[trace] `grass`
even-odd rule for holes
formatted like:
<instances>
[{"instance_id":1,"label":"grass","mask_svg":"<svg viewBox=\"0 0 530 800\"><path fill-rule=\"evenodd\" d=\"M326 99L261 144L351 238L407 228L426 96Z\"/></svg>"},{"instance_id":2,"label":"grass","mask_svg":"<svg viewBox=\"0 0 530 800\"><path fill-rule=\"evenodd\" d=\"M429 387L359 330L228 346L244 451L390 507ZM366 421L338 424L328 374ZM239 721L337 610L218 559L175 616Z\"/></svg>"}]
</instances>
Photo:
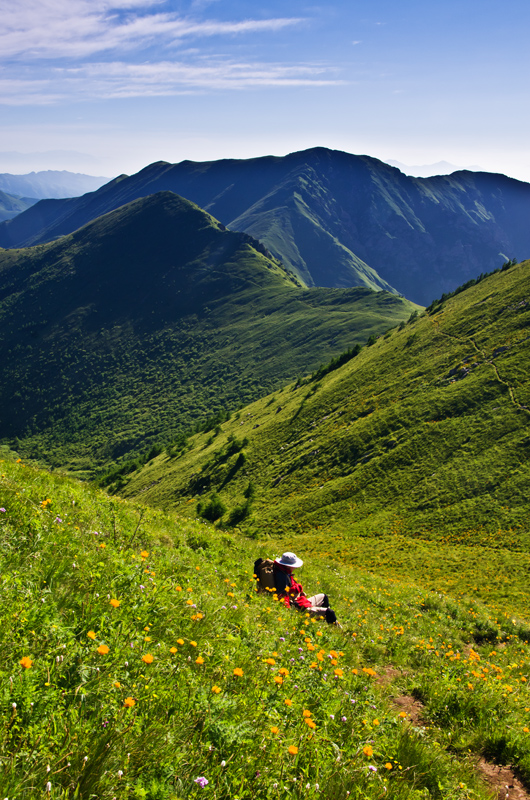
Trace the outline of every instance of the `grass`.
<instances>
[{"instance_id":1,"label":"grass","mask_svg":"<svg viewBox=\"0 0 530 800\"><path fill-rule=\"evenodd\" d=\"M245 539L200 521L108 496L96 488L27 465L6 453L0 467L1 582L3 595L0 658L1 691L0 777L3 793L10 798L168 798L347 798L487 798L488 792L473 768L480 755L512 764L526 781L530 779L529 627L516 616L495 613L476 602L460 601L426 590L409 573L394 581L305 549L302 580L308 591L325 591L331 598L344 630L313 621L256 592L251 567L256 556L280 553L275 542ZM398 701L401 697L422 702L420 717Z\"/></svg>"}]
</instances>

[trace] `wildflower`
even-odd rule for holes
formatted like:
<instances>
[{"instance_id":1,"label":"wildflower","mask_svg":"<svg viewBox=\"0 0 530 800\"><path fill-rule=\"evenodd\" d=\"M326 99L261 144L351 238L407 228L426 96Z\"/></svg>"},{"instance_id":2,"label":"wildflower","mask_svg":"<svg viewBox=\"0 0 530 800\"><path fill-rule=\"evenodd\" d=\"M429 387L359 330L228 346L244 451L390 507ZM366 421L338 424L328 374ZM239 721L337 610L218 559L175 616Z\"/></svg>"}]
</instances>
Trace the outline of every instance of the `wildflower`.
<instances>
[{"instance_id":1,"label":"wildflower","mask_svg":"<svg viewBox=\"0 0 530 800\"><path fill-rule=\"evenodd\" d=\"M204 663L204 659L200 656L196 659L195 663L199 665L205 664Z\"/></svg>"},{"instance_id":2,"label":"wildflower","mask_svg":"<svg viewBox=\"0 0 530 800\"><path fill-rule=\"evenodd\" d=\"M124 706L127 707L133 707L136 703L136 701L131 697L126 697L124 701Z\"/></svg>"},{"instance_id":3,"label":"wildflower","mask_svg":"<svg viewBox=\"0 0 530 800\"><path fill-rule=\"evenodd\" d=\"M0 509L0 513L6 513L6 509L3 507L1 508Z\"/></svg>"},{"instance_id":4,"label":"wildflower","mask_svg":"<svg viewBox=\"0 0 530 800\"><path fill-rule=\"evenodd\" d=\"M140 555L142 559L146 559L149 555L149 552L145 550L141 551Z\"/></svg>"},{"instance_id":5,"label":"wildflower","mask_svg":"<svg viewBox=\"0 0 530 800\"><path fill-rule=\"evenodd\" d=\"M342 722L346 722L347 721L347 717L346 716L342 716L341 719Z\"/></svg>"},{"instance_id":6,"label":"wildflower","mask_svg":"<svg viewBox=\"0 0 530 800\"><path fill-rule=\"evenodd\" d=\"M524 727L523 730L524 733L529 733L530 731L530 729L528 727Z\"/></svg>"},{"instance_id":7,"label":"wildflower","mask_svg":"<svg viewBox=\"0 0 530 800\"><path fill-rule=\"evenodd\" d=\"M265 658L265 663L269 664L270 665L275 665L276 663L275 659L271 658L267 658L266 660Z\"/></svg>"},{"instance_id":8,"label":"wildflower","mask_svg":"<svg viewBox=\"0 0 530 800\"><path fill-rule=\"evenodd\" d=\"M213 693L218 694L221 692L221 688L219 687L220 686L214 685L211 690Z\"/></svg>"},{"instance_id":9,"label":"wildflower","mask_svg":"<svg viewBox=\"0 0 530 800\"><path fill-rule=\"evenodd\" d=\"M343 670L339 668L336 668L334 671L335 676L338 678L343 677Z\"/></svg>"},{"instance_id":10,"label":"wildflower","mask_svg":"<svg viewBox=\"0 0 530 800\"><path fill-rule=\"evenodd\" d=\"M190 597L186 602L187 605L193 605L193 601Z\"/></svg>"},{"instance_id":11,"label":"wildflower","mask_svg":"<svg viewBox=\"0 0 530 800\"><path fill-rule=\"evenodd\" d=\"M222 762L221 760L220 766L224 768L226 766L226 762L224 759Z\"/></svg>"},{"instance_id":12,"label":"wildflower","mask_svg":"<svg viewBox=\"0 0 530 800\"><path fill-rule=\"evenodd\" d=\"M32 666L33 662L28 656L24 656L20 661L20 665L26 669L30 668Z\"/></svg>"},{"instance_id":13,"label":"wildflower","mask_svg":"<svg viewBox=\"0 0 530 800\"><path fill-rule=\"evenodd\" d=\"M276 726L272 726L271 729L271 733L275 735L279 733L279 728Z\"/></svg>"},{"instance_id":14,"label":"wildflower","mask_svg":"<svg viewBox=\"0 0 530 800\"><path fill-rule=\"evenodd\" d=\"M406 718L407 714L407 713L403 711L401 712L400 712L398 716L401 718Z\"/></svg>"},{"instance_id":15,"label":"wildflower","mask_svg":"<svg viewBox=\"0 0 530 800\"><path fill-rule=\"evenodd\" d=\"M179 585L178 587L177 585L175 590L179 592L182 591L182 587Z\"/></svg>"},{"instance_id":16,"label":"wildflower","mask_svg":"<svg viewBox=\"0 0 530 800\"><path fill-rule=\"evenodd\" d=\"M388 762L384 765L387 770L392 770L393 767L391 763L389 762Z\"/></svg>"},{"instance_id":17,"label":"wildflower","mask_svg":"<svg viewBox=\"0 0 530 800\"><path fill-rule=\"evenodd\" d=\"M307 710L309 709L304 709L302 713L303 717L311 717L312 715L311 711Z\"/></svg>"},{"instance_id":18,"label":"wildflower","mask_svg":"<svg viewBox=\"0 0 530 800\"><path fill-rule=\"evenodd\" d=\"M371 765L367 768L373 772L377 772L377 768L375 766Z\"/></svg>"},{"instance_id":19,"label":"wildflower","mask_svg":"<svg viewBox=\"0 0 530 800\"><path fill-rule=\"evenodd\" d=\"M197 643L195 641L191 640L190 640L189 644L193 647L197 647Z\"/></svg>"},{"instance_id":20,"label":"wildflower","mask_svg":"<svg viewBox=\"0 0 530 800\"><path fill-rule=\"evenodd\" d=\"M102 655L105 655L109 653L109 647L103 644L97 648L97 652Z\"/></svg>"},{"instance_id":21,"label":"wildflower","mask_svg":"<svg viewBox=\"0 0 530 800\"><path fill-rule=\"evenodd\" d=\"M367 745L366 744L363 748L363 752L366 756L371 757L373 754L373 749L371 746Z\"/></svg>"},{"instance_id":22,"label":"wildflower","mask_svg":"<svg viewBox=\"0 0 530 800\"><path fill-rule=\"evenodd\" d=\"M176 647L171 647L170 649L170 653L174 654L179 651L178 650Z\"/></svg>"},{"instance_id":23,"label":"wildflower","mask_svg":"<svg viewBox=\"0 0 530 800\"><path fill-rule=\"evenodd\" d=\"M293 705L292 700L288 699L285 699L284 704L289 707Z\"/></svg>"},{"instance_id":24,"label":"wildflower","mask_svg":"<svg viewBox=\"0 0 530 800\"><path fill-rule=\"evenodd\" d=\"M209 783L207 779L205 777L201 776L194 779L194 782L198 784L201 788L205 788L208 784Z\"/></svg>"},{"instance_id":25,"label":"wildflower","mask_svg":"<svg viewBox=\"0 0 530 800\"><path fill-rule=\"evenodd\" d=\"M378 719L377 718L373 720L372 723L373 726L379 726L380 723Z\"/></svg>"},{"instance_id":26,"label":"wildflower","mask_svg":"<svg viewBox=\"0 0 530 800\"><path fill-rule=\"evenodd\" d=\"M52 785L50 781L48 781L46 785L46 789L47 793L50 793L52 788Z\"/></svg>"},{"instance_id":27,"label":"wildflower","mask_svg":"<svg viewBox=\"0 0 530 800\"><path fill-rule=\"evenodd\" d=\"M110 605L115 608L119 607L120 605L120 601L114 598L113 597L110 601Z\"/></svg>"},{"instance_id":28,"label":"wildflower","mask_svg":"<svg viewBox=\"0 0 530 800\"><path fill-rule=\"evenodd\" d=\"M114 685L114 687L119 689L120 687L121 689L121 684L117 681L115 681L113 685Z\"/></svg>"},{"instance_id":29,"label":"wildflower","mask_svg":"<svg viewBox=\"0 0 530 800\"><path fill-rule=\"evenodd\" d=\"M309 718L305 718L304 720L305 724L307 724L309 728L314 729L316 729L316 725L314 721L313 720Z\"/></svg>"},{"instance_id":30,"label":"wildflower","mask_svg":"<svg viewBox=\"0 0 530 800\"><path fill-rule=\"evenodd\" d=\"M148 653L147 653L142 656L142 661L147 664L149 664L153 662L154 658L152 654Z\"/></svg>"},{"instance_id":31,"label":"wildflower","mask_svg":"<svg viewBox=\"0 0 530 800\"><path fill-rule=\"evenodd\" d=\"M234 669L233 674L234 676L241 677L243 676L243 671L240 667Z\"/></svg>"},{"instance_id":32,"label":"wildflower","mask_svg":"<svg viewBox=\"0 0 530 800\"><path fill-rule=\"evenodd\" d=\"M283 684L283 678L279 676L275 676L274 678L274 682L279 685Z\"/></svg>"},{"instance_id":33,"label":"wildflower","mask_svg":"<svg viewBox=\"0 0 530 800\"><path fill-rule=\"evenodd\" d=\"M182 645L184 645L184 640L180 638L178 639L177 640L177 644Z\"/></svg>"},{"instance_id":34,"label":"wildflower","mask_svg":"<svg viewBox=\"0 0 530 800\"><path fill-rule=\"evenodd\" d=\"M100 549L104 549L106 548L106 544L104 543L100 543L99 545Z\"/></svg>"},{"instance_id":35,"label":"wildflower","mask_svg":"<svg viewBox=\"0 0 530 800\"><path fill-rule=\"evenodd\" d=\"M289 754L294 755L298 754L298 747L294 746L295 745L290 745L288 749Z\"/></svg>"},{"instance_id":36,"label":"wildflower","mask_svg":"<svg viewBox=\"0 0 530 800\"><path fill-rule=\"evenodd\" d=\"M288 676L289 675L289 671L285 668L280 668L278 673L284 676Z\"/></svg>"}]
</instances>

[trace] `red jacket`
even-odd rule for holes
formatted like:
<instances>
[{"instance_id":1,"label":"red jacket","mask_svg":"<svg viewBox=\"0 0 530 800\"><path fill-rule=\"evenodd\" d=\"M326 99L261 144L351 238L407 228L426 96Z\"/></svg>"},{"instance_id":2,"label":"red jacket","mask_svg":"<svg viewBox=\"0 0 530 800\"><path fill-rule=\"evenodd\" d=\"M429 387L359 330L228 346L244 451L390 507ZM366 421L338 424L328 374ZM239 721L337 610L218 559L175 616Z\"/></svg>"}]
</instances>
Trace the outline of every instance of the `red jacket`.
<instances>
[{"instance_id":1,"label":"red jacket","mask_svg":"<svg viewBox=\"0 0 530 800\"><path fill-rule=\"evenodd\" d=\"M279 598L281 599L287 608L294 606L301 608L306 608L311 607L309 600L305 594L302 585L296 582L291 568L285 566L275 562L273 568L275 583Z\"/></svg>"}]
</instances>

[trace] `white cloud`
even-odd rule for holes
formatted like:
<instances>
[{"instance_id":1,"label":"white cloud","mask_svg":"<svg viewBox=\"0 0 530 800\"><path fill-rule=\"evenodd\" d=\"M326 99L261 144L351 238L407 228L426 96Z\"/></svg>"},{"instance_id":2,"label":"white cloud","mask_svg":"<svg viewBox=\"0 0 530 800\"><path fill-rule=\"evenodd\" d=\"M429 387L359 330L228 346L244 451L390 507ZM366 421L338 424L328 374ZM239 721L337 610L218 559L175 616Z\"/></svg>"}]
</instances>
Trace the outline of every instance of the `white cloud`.
<instances>
[{"instance_id":1,"label":"white cloud","mask_svg":"<svg viewBox=\"0 0 530 800\"><path fill-rule=\"evenodd\" d=\"M280 30L303 22L300 18L249 19L231 22L187 18L174 13L157 11L154 6L161 4L156 0L38 0L19 0L16 5L10 0L0 0L0 11L2 22L0 29L0 49L3 59L68 58L84 58L107 51L121 51L145 47L155 43L158 47L178 43L183 39L257 33Z\"/></svg>"},{"instance_id":2,"label":"white cloud","mask_svg":"<svg viewBox=\"0 0 530 800\"><path fill-rule=\"evenodd\" d=\"M171 61L137 64L123 62L95 63L72 68L56 68L48 80L0 80L0 104L15 105L37 102L41 105L55 103L68 97L79 99L165 96L226 90L242 90L254 88L320 86L341 85L342 81L333 77L325 66L314 64L290 65L270 63L257 63L203 60L195 64Z\"/></svg>"}]
</instances>

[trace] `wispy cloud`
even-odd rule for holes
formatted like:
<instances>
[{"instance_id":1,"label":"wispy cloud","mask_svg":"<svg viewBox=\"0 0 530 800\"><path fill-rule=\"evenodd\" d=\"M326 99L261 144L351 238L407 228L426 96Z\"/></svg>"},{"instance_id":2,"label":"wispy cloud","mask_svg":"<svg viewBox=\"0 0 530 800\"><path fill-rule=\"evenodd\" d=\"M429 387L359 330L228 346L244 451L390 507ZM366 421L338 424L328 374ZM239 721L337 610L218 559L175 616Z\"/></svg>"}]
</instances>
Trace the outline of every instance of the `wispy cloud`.
<instances>
[{"instance_id":1,"label":"wispy cloud","mask_svg":"<svg viewBox=\"0 0 530 800\"><path fill-rule=\"evenodd\" d=\"M158 0L67 0L20 0L15 4L10 0L0 0L1 25L0 30L0 49L3 59L32 59L85 58L107 51L117 52L148 47L154 43L159 47L177 44L184 39L271 32L300 24L303 20L299 18L248 19L236 21L227 21L195 19L157 10Z\"/></svg>"},{"instance_id":2,"label":"wispy cloud","mask_svg":"<svg viewBox=\"0 0 530 800\"><path fill-rule=\"evenodd\" d=\"M36 102L37 97L40 105L51 104L70 97L78 99L147 97L197 93L225 90L242 90L254 88L328 86L343 84L327 67L318 64L288 65L283 64L201 60L194 64L172 61L138 64L124 62L96 63L70 68L55 68L48 81L0 80L0 103L11 105Z\"/></svg>"}]
</instances>

